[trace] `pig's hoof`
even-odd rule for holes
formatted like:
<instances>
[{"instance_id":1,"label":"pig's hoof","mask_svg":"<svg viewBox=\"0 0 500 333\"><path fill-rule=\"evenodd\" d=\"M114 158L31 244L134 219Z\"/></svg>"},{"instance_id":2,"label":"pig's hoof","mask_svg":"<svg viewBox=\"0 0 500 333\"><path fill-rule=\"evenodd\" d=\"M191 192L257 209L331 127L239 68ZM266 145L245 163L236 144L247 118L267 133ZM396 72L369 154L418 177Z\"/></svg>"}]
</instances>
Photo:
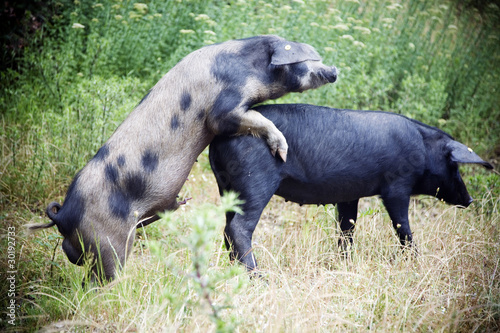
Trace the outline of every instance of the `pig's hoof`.
<instances>
[{"instance_id":1,"label":"pig's hoof","mask_svg":"<svg viewBox=\"0 0 500 333\"><path fill-rule=\"evenodd\" d=\"M284 162L286 162L287 154L287 150L283 149L278 149L278 153L280 157L281 157Z\"/></svg>"},{"instance_id":2,"label":"pig's hoof","mask_svg":"<svg viewBox=\"0 0 500 333\"><path fill-rule=\"evenodd\" d=\"M279 153L278 154L285 163L287 158L288 145L283 135L280 131L275 132L277 133L271 133L273 134L268 136L267 142L270 148L272 155L275 156L277 151Z\"/></svg>"}]
</instances>

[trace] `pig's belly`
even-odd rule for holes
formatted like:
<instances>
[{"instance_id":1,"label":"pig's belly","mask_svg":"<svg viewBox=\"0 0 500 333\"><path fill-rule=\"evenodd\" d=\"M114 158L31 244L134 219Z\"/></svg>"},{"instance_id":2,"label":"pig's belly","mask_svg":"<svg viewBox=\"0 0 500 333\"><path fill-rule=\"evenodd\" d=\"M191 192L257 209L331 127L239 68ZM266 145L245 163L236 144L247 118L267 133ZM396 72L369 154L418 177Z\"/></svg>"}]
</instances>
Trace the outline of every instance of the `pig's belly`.
<instances>
[{"instance_id":1,"label":"pig's belly","mask_svg":"<svg viewBox=\"0 0 500 333\"><path fill-rule=\"evenodd\" d=\"M327 182L305 183L295 179L287 178L282 180L281 184L275 194L282 197L286 200L302 204L335 204L341 202L349 202L363 197L367 197L380 194L379 186L375 182L371 183L370 182L362 184L361 186L353 184L348 184L340 182L336 183Z\"/></svg>"}]
</instances>

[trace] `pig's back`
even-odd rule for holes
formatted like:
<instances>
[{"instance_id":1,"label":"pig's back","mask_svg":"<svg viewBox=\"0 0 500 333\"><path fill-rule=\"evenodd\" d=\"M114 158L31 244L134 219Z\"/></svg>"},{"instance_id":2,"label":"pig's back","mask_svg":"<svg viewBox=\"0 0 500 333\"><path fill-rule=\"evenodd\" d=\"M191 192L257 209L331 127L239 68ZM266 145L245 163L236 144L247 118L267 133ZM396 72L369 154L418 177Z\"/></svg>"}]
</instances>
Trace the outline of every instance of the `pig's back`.
<instances>
[{"instance_id":1,"label":"pig's back","mask_svg":"<svg viewBox=\"0 0 500 333\"><path fill-rule=\"evenodd\" d=\"M342 110L306 105L270 105L256 108L263 115L273 121L286 137L289 147L287 162L282 164L280 172L283 180L277 194L300 203L316 203L320 199L325 203L331 203L349 201L361 197L379 194L383 187L397 178L402 182L410 182L417 178L415 174L422 174L425 161L425 149L421 134L415 123L408 118L387 112Z\"/></svg>"}]
</instances>

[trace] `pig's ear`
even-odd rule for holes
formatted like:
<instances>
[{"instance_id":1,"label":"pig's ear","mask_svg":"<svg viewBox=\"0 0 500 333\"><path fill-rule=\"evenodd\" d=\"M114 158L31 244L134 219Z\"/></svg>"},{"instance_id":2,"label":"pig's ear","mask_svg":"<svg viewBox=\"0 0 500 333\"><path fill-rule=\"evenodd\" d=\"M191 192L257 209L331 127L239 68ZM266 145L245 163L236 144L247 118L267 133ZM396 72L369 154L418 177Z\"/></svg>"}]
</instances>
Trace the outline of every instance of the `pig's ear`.
<instances>
[{"instance_id":1,"label":"pig's ear","mask_svg":"<svg viewBox=\"0 0 500 333\"><path fill-rule=\"evenodd\" d=\"M292 42L284 40L274 43L271 52L272 52L271 63L273 65L286 65L291 64L298 63L310 60L315 61L321 61L321 57L318 54L313 47L307 44Z\"/></svg>"},{"instance_id":2,"label":"pig's ear","mask_svg":"<svg viewBox=\"0 0 500 333\"><path fill-rule=\"evenodd\" d=\"M459 163L466 163L479 164L483 166L488 169L493 169L493 166L489 163L483 160L475 153L471 149L459 142L452 140L447 144L447 148L450 149L450 157L452 161Z\"/></svg>"}]
</instances>

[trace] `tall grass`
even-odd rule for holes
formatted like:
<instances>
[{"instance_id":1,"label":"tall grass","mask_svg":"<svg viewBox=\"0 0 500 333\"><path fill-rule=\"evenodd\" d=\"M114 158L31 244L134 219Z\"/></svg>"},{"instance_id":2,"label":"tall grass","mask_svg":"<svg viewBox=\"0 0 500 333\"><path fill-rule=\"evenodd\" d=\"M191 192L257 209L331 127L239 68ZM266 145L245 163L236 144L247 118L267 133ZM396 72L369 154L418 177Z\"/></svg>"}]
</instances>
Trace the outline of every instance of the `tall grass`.
<instances>
[{"instance_id":1,"label":"tall grass","mask_svg":"<svg viewBox=\"0 0 500 333\"><path fill-rule=\"evenodd\" d=\"M54 262L48 265L53 249L39 255L39 274L20 288L26 292L23 303L25 329L45 326L45 330L122 331L174 331L205 332L235 328L241 331L269 332L280 331L465 331L494 331L500 327L500 262L498 196L486 190L474 206L466 210L448 206L435 199L419 198L412 200L411 221L419 252L416 258L402 252L386 212L378 198L363 199L360 205L360 218L357 223L352 252L347 260L336 246L339 235L333 206L299 206L274 197L265 211L254 235L255 252L264 278L249 280L242 268L229 263L222 236L223 211L218 208L218 195L213 175L205 170L202 165L206 157L202 156L182 194L194 196L187 206L141 231L125 269L114 282L99 289L81 289L80 284L84 274L81 269L68 263L64 255L57 250ZM200 254L205 267L197 273L194 264ZM37 239L47 243L53 233L47 231ZM212 306L216 306L220 326L215 324ZM213 230L197 232L199 227ZM483 207L493 207L494 214ZM206 207L206 201L217 203Z\"/></svg>"},{"instance_id":2,"label":"tall grass","mask_svg":"<svg viewBox=\"0 0 500 333\"><path fill-rule=\"evenodd\" d=\"M336 245L338 234L333 207L300 207L273 198L256 231L254 243L264 279L250 281L238 267L230 264L223 246L222 225L215 223L202 244L211 244L202 260L208 260L200 279L193 279L193 252L179 245L189 232L172 232L172 224L180 230L194 230L192 223L201 216L224 216L218 207L209 206L188 215L192 207L221 203L204 151L180 195L195 198L170 217L139 231L131 259L117 281L100 289L80 289L83 271L69 263L60 248L61 238L54 229L35 236L24 235L21 225L44 219L43 210L49 201L62 200L73 175L85 164L155 82L187 53L208 44L260 34L276 34L315 46L327 64L334 64L341 70L338 82L314 91L286 96L278 102L310 103L343 108L380 109L401 113L444 129L488 159L497 160L500 125L499 101L500 63L498 23L488 17L500 15L497 5L487 7L487 15L457 7L456 2L431 0L402 2L378 1L155 1L140 3L125 0L93 2L64 0L50 3L54 13L26 44L15 70L1 72L0 115L1 156L0 171L0 226L3 246L9 226L16 228L16 283L17 325L11 328L2 315L0 327L20 331L50 330L157 331L208 331L237 329L241 331L471 331L493 331L500 328L499 229L499 175L469 167L462 169L468 187L476 202L465 211L423 197L412 200L411 221L421 255L410 259L400 252L386 213L377 198L363 200L352 254L348 260L342 259ZM0 284L1 303L8 302L5 284Z\"/></svg>"}]
</instances>

